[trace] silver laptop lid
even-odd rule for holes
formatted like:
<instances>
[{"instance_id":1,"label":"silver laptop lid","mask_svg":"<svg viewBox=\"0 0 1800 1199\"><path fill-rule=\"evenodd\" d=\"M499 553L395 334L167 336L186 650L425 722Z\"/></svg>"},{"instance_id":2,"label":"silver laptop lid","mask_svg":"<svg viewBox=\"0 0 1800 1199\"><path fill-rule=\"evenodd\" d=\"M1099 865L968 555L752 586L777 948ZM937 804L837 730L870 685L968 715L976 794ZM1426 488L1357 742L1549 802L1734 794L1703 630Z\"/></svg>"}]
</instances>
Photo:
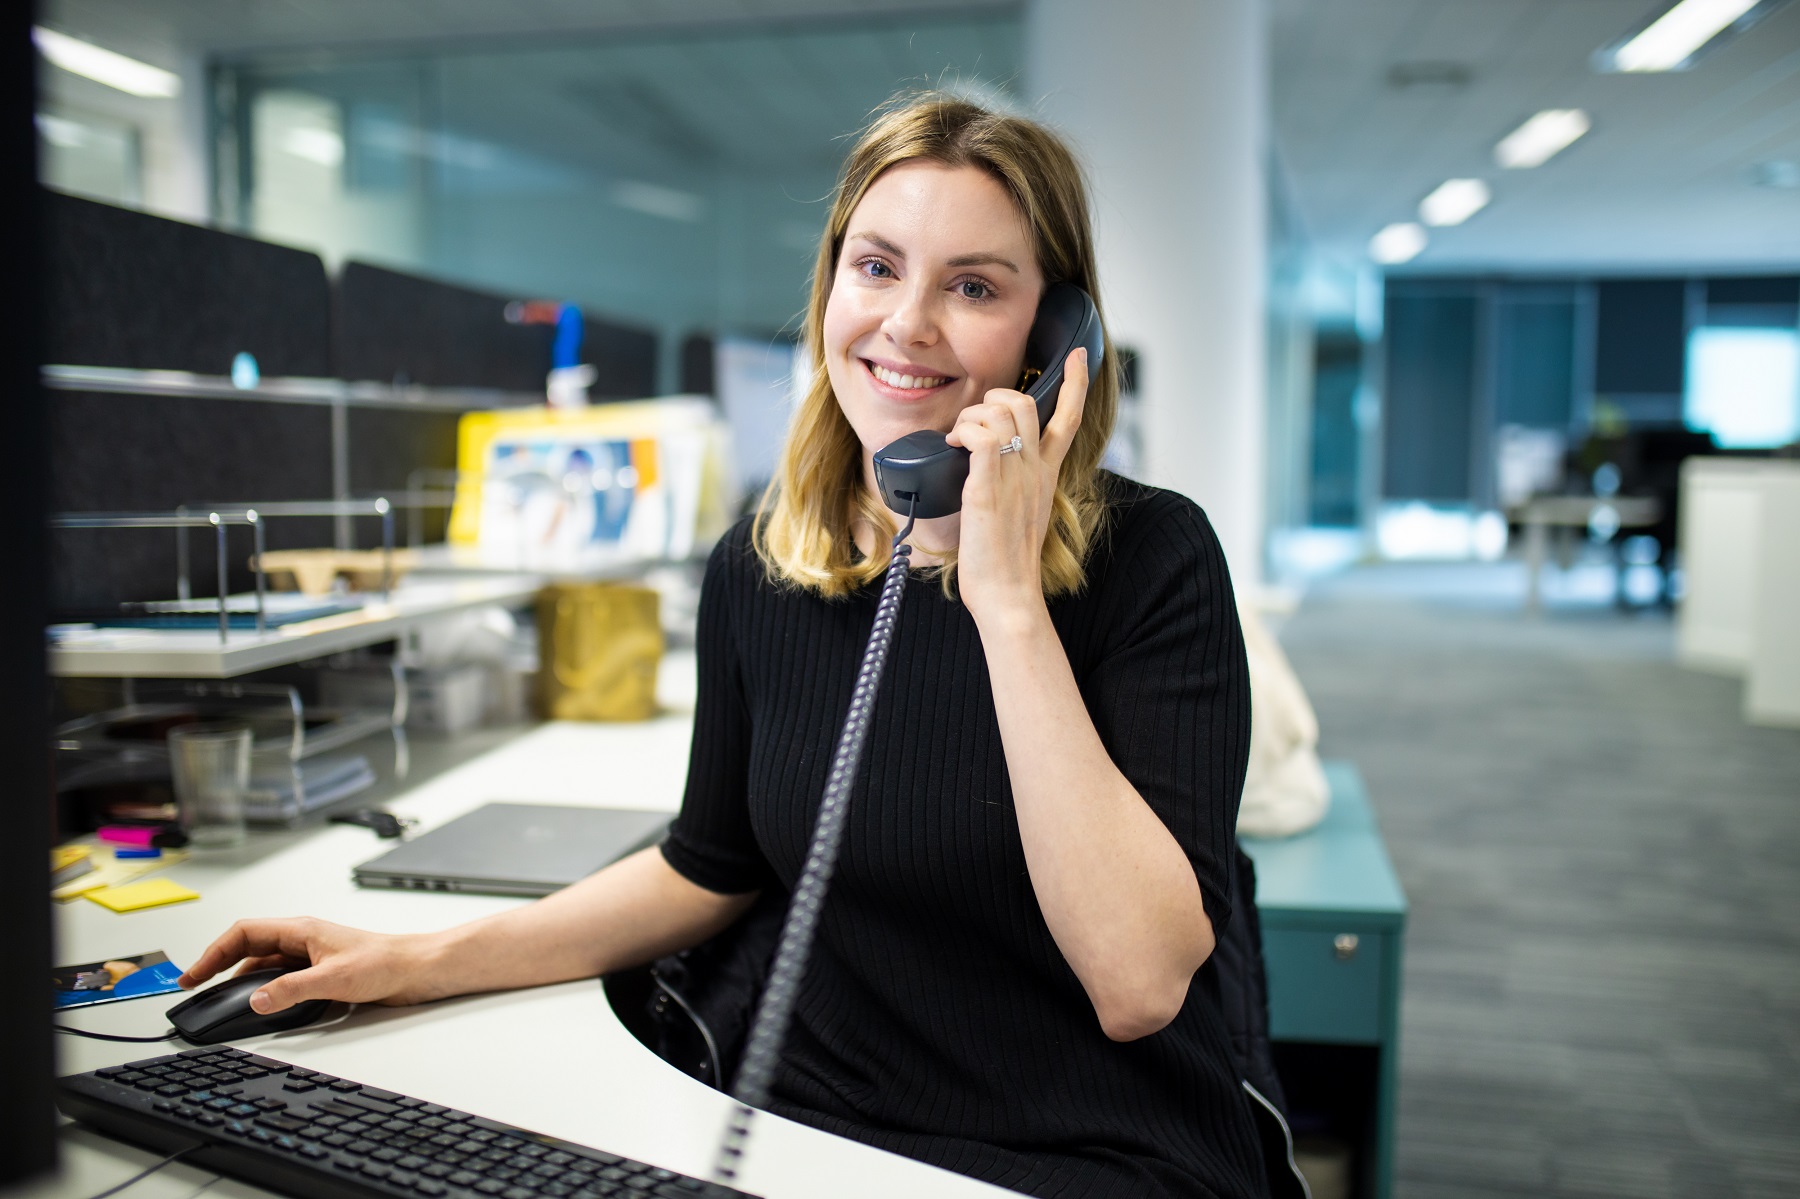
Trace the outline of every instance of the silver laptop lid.
<instances>
[{"instance_id":1,"label":"silver laptop lid","mask_svg":"<svg viewBox=\"0 0 1800 1199\"><path fill-rule=\"evenodd\" d=\"M635 850L657 842L672 817L666 812L498 802L484 805L355 868L354 879L361 885L408 889L466 891L520 895L544 895L571 884Z\"/></svg>"}]
</instances>

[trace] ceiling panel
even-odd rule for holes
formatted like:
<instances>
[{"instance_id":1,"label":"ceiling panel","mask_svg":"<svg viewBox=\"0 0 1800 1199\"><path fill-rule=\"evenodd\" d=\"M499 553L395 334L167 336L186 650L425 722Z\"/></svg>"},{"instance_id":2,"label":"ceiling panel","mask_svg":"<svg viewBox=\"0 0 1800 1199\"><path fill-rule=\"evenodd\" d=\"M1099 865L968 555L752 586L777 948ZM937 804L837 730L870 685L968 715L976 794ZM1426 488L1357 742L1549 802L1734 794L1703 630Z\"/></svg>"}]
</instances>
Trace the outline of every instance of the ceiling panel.
<instances>
[{"instance_id":1,"label":"ceiling panel","mask_svg":"<svg viewBox=\"0 0 1800 1199\"><path fill-rule=\"evenodd\" d=\"M1493 204L1460 227L1433 231L1431 246L1408 270L1654 269L1677 266L1788 270L1800 263L1800 192L1754 186L1754 167L1772 158L1800 160L1800 4L1790 4L1685 72L1638 76L1597 74L1588 63L1594 51L1636 27L1655 7L1642 0L1272 0L1271 20L1273 128L1277 149L1307 236L1323 252L1346 263L1361 261L1368 237L1390 221L1414 219L1418 200L1446 177L1481 176L1494 188ZM1491 161L1492 144L1531 113L1550 106L1588 109L1595 127L1586 138L1535 171L1502 171ZM1467 69L1467 85L1394 87L1389 75L1397 65L1453 63Z\"/></svg>"}]
</instances>

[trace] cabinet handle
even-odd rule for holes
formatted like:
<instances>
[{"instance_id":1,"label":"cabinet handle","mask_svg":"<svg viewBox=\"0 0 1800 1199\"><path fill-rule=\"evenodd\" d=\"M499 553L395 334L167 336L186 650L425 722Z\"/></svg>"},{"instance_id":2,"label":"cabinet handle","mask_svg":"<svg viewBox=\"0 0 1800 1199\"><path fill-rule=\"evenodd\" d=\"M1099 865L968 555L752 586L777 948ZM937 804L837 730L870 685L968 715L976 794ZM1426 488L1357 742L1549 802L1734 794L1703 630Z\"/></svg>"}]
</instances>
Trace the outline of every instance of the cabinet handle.
<instances>
[{"instance_id":1,"label":"cabinet handle","mask_svg":"<svg viewBox=\"0 0 1800 1199\"><path fill-rule=\"evenodd\" d=\"M1352 933L1342 933L1335 936L1333 943L1335 957L1341 961L1347 961L1354 957L1359 944L1359 939L1357 935Z\"/></svg>"}]
</instances>

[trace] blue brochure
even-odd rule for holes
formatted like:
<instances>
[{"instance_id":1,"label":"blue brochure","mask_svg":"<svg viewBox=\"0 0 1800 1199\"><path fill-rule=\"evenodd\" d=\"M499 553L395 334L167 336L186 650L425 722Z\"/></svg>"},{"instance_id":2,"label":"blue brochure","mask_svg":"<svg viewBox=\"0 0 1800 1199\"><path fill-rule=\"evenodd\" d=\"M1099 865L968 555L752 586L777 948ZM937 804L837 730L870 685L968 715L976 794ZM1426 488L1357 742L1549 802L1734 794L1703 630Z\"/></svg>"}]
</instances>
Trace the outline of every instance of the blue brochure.
<instances>
[{"instance_id":1,"label":"blue brochure","mask_svg":"<svg viewBox=\"0 0 1800 1199\"><path fill-rule=\"evenodd\" d=\"M172 963L161 950L56 969L52 977L56 1009L85 1006L177 991L181 968Z\"/></svg>"}]
</instances>

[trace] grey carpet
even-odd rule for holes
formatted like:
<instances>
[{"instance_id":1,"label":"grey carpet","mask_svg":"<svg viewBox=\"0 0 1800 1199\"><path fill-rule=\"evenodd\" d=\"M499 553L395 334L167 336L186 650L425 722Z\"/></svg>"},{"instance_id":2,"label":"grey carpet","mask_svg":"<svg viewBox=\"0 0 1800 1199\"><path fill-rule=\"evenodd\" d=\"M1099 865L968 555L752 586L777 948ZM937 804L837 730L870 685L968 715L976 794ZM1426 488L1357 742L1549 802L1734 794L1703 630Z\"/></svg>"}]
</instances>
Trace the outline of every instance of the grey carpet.
<instances>
[{"instance_id":1,"label":"grey carpet","mask_svg":"<svg viewBox=\"0 0 1800 1199\"><path fill-rule=\"evenodd\" d=\"M1800 1196L1800 732L1749 727L1740 720L1741 684L1676 667L1667 616L1625 617L1599 605L1564 606L1535 621L1516 610L1516 570L1367 567L1317 587L1279 633L1321 717L1323 754L1359 764L1411 905L1404 985L1396 1186L1397 1199L1540 1197Z\"/></svg>"}]
</instances>

